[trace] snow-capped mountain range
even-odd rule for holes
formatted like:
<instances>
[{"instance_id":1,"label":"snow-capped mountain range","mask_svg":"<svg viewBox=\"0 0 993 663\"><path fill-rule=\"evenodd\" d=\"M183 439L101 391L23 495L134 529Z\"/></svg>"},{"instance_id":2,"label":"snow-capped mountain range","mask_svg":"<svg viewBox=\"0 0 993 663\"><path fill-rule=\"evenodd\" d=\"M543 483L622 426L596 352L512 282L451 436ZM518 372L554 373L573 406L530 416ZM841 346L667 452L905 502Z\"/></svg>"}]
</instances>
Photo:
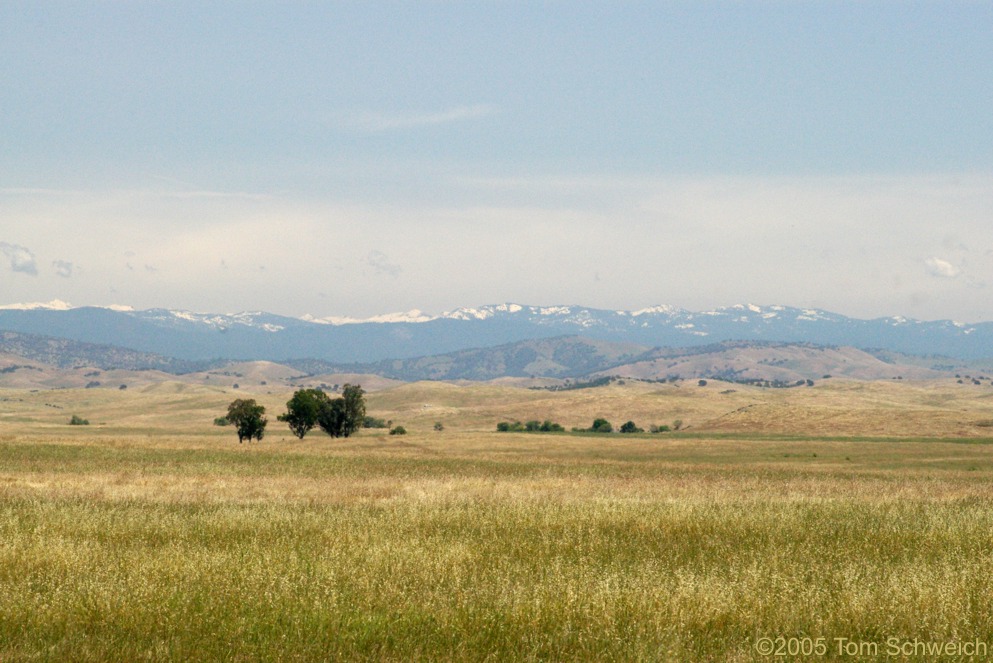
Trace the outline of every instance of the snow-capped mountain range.
<instances>
[{"instance_id":1,"label":"snow-capped mountain range","mask_svg":"<svg viewBox=\"0 0 993 663\"><path fill-rule=\"evenodd\" d=\"M14 304L0 307L0 329L118 346L190 360L223 358L277 360L308 357L340 362L364 362L429 355L537 338L570 335L613 341L626 341L652 346L686 347L730 340L758 340L888 349L901 352L966 358L993 357L993 322L919 321L896 316L865 321L817 309L782 306L736 305L699 313L665 305L633 311L602 310L580 306L533 306L508 303L455 310L432 316L416 310L366 319L291 317L259 312L220 314L164 309L136 310L126 306L75 307L58 300L44 304Z\"/></svg>"}]
</instances>

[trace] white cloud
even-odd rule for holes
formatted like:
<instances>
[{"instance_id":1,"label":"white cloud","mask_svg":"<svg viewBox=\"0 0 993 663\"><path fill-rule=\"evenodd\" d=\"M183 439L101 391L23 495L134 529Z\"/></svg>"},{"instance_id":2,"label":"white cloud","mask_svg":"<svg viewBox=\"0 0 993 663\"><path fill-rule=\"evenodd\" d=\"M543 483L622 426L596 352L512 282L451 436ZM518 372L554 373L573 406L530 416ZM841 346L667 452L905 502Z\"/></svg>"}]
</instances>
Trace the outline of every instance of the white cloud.
<instances>
[{"instance_id":1,"label":"white cloud","mask_svg":"<svg viewBox=\"0 0 993 663\"><path fill-rule=\"evenodd\" d=\"M961 270L951 263L936 257L930 257L924 261L927 270L930 275L941 278L956 278L961 274Z\"/></svg>"},{"instance_id":2,"label":"white cloud","mask_svg":"<svg viewBox=\"0 0 993 663\"><path fill-rule=\"evenodd\" d=\"M355 116L349 123L357 128L367 131L380 132L427 126L439 125L474 120L495 114L498 110L490 105L482 104L459 106L445 110L429 113L410 112L404 113L365 113Z\"/></svg>"},{"instance_id":3,"label":"white cloud","mask_svg":"<svg viewBox=\"0 0 993 663\"><path fill-rule=\"evenodd\" d=\"M24 246L11 244L4 242L0 242L0 251L10 260L10 267L12 271L37 276L38 274L36 259L34 253Z\"/></svg>"},{"instance_id":4,"label":"white cloud","mask_svg":"<svg viewBox=\"0 0 993 663\"><path fill-rule=\"evenodd\" d=\"M382 252L378 250L373 250L368 255L366 260L367 264L374 268L377 274L387 275L397 279L402 270L400 266L390 261L388 257Z\"/></svg>"},{"instance_id":5,"label":"white cloud","mask_svg":"<svg viewBox=\"0 0 993 663\"><path fill-rule=\"evenodd\" d=\"M72 276L74 271L74 264L71 262L63 260L53 261L52 266L58 276L65 278L68 278Z\"/></svg>"}]
</instances>

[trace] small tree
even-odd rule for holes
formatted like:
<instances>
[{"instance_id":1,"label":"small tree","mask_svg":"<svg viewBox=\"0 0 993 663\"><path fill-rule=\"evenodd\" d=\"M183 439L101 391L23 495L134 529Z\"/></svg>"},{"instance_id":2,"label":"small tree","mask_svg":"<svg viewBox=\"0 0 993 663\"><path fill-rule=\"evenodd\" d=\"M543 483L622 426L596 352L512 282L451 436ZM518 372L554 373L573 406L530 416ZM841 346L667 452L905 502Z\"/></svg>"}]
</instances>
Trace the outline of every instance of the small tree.
<instances>
[{"instance_id":1,"label":"small tree","mask_svg":"<svg viewBox=\"0 0 993 663\"><path fill-rule=\"evenodd\" d=\"M329 399L324 392L316 389L305 389L294 392L293 396L287 403L287 412L278 416L277 419L287 423L294 435L301 439L318 423L318 417L323 403Z\"/></svg>"},{"instance_id":2,"label":"small tree","mask_svg":"<svg viewBox=\"0 0 993 663\"><path fill-rule=\"evenodd\" d=\"M229 422L236 426L240 444L246 439L250 442L253 438L259 441L263 438L267 421L264 415L266 409L253 399L238 399L229 404L227 418Z\"/></svg>"}]
</instances>

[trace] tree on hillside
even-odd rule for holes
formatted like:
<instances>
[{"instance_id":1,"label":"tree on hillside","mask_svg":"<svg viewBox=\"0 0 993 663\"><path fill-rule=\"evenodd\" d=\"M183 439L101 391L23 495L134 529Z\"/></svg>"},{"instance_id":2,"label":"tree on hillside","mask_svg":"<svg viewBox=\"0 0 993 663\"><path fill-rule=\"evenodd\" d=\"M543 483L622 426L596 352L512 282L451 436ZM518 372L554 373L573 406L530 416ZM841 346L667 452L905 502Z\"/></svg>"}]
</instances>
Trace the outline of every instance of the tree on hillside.
<instances>
[{"instance_id":1,"label":"tree on hillside","mask_svg":"<svg viewBox=\"0 0 993 663\"><path fill-rule=\"evenodd\" d=\"M317 389L304 389L296 391L287 403L287 412L278 416L277 419L287 423L294 435L301 439L318 423L318 418L322 407L329 400L327 395L322 391Z\"/></svg>"},{"instance_id":2,"label":"tree on hillside","mask_svg":"<svg viewBox=\"0 0 993 663\"><path fill-rule=\"evenodd\" d=\"M236 427L240 443L247 439L250 443L253 438L259 441L263 438L267 421L264 415L266 409L253 399L237 399L228 406L227 420Z\"/></svg>"}]
</instances>

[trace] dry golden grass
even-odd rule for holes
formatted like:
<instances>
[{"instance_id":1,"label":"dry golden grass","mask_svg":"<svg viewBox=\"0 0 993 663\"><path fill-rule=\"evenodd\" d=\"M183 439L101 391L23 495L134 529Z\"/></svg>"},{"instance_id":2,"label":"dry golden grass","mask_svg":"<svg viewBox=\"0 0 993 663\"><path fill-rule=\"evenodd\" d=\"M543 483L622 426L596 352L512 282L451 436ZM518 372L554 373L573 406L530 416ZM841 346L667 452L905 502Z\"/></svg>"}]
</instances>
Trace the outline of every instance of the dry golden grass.
<instances>
[{"instance_id":1,"label":"dry golden grass","mask_svg":"<svg viewBox=\"0 0 993 663\"><path fill-rule=\"evenodd\" d=\"M417 383L373 394L369 396L370 412L397 418L418 428L430 428L432 421L451 419L451 424L467 430L491 430L497 420L553 419L567 427L588 427L595 417L604 416L617 425L631 419L646 429L651 424L669 424L678 418L694 431L772 434L776 433L814 436L985 437L992 429L976 424L993 419L993 388L957 384L952 380L921 382L860 382L827 380L812 388L767 389L710 381L706 387L698 387L694 380L669 385L633 381L601 388L561 392L553 392L505 387L458 387L442 383Z\"/></svg>"},{"instance_id":2,"label":"dry golden grass","mask_svg":"<svg viewBox=\"0 0 993 663\"><path fill-rule=\"evenodd\" d=\"M826 660L936 660L931 655L887 656L886 640L993 644L993 446L974 422L993 418L985 391L948 384L829 384L809 389L770 391L714 385L634 385L557 393L504 388L417 384L369 395L370 413L403 423L412 433L402 438L368 430L344 441L314 434L297 441L274 420L263 443L238 445L232 430L210 425L232 399L245 394L171 384L126 391L0 392L0 660L396 660L571 660L762 661L761 638L827 639ZM508 434L492 430L500 418L556 420L568 426L588 425L595 415L647 424L683 418L692 428L679 435ZM838 650L838 638L877 647L854 657ZM259 396L274 418L290 394ZM912 437L846 438L891 433L889 426L906 426ZM72 413L88 418L91 426L65 426Z\"/></svg>"}]
</instances>

